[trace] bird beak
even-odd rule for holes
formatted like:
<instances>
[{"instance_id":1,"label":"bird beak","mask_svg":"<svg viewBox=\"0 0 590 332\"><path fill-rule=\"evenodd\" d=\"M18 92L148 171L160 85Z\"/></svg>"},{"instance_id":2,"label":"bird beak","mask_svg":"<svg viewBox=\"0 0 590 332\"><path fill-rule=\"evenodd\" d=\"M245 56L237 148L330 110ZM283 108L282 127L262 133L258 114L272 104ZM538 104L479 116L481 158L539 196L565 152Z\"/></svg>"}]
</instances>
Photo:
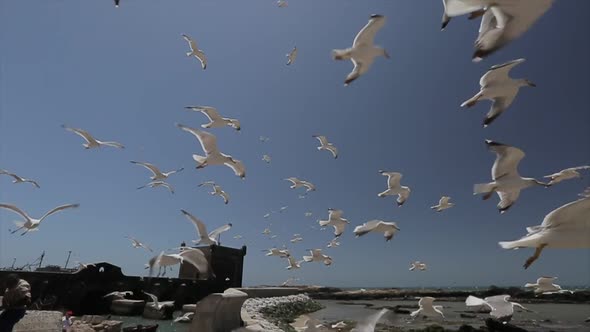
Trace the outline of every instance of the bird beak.
<instances>
[{"instance_id":1,"label":"bird beak","mask_svg":"<svg viewBox=\"0 0 590 332\"><path fill-rule=\"evenodd\" d=\"M536 87L537 85L534 83L530 81L527 81L528 85L532 87Z\"/></svg>"}]
</instances>

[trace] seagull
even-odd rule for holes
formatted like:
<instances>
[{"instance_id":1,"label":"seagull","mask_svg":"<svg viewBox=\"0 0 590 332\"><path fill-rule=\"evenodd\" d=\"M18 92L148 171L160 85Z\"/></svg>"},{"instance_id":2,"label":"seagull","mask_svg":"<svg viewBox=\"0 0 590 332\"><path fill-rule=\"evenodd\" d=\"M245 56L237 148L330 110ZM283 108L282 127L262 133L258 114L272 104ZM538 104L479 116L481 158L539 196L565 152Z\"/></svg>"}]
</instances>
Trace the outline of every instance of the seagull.
<instances>
[{"instance_id":1,"label":"seagull","mask_svg":"<svg viewBox=\"0 0 590 332\"><path fill-rule=\"evenodd\" d=\"M544 294L548 295L549 294L564 293L569 292L571 295L575 292L568 290L564 290L558 285L553 283L558 277L540 277L535 284L527 283L523 286L526 288L534 288L534 293L538 295L539 294Z\"/></svg>"},{"instance_id":2,"label":"seagull","mask_svg":"<svg viewBox=\"0 0 590 332\"><path fill-rule=\"evenodd\" d=\"M491 309L490 315L495 318L499 320L507 322L511 319L514 312L514 305L524 310L531 311L518 303L509 301L511 295L499 295L495 296L487 297L483 299L475 297L470 295L466 300L466 306L481 306L485 305Z\"/></svg>"},{"instance_id":3,"label":"seagull","mask_svg":"<svg viewBox=\"0 0 590 332\"><path fill-rule=\"evenodd\" d=\"M165 180L171 175L182 171L185 168L179 168L179 169L163 173L154 165L146 162L130 161L130 163L142 166L146 168L152 172L152 176L149 178L154 181L161 180Z\"/></svg>"},{"instance_id":4,"label":"seagull","mask_svg":"<svg viewBox=\"0 0 590 332\"><path fill-rule=\"evenodd\" d=\"M170 192L172 194L174 194L174 189L171 185L164 181L153 181L145 185L138 187L137 190L139 190L148 187L152 188L159 187L163 187L167 188Z\"/></svg>"},{"instance_id":5,"label":"seagull","mask_svg":"<svg viewBox=\"0 0 590 332\"><path fill-rule=\"evenodd\" d=\"M232 238L236 239L242 239L243 238L242 235L237 235Z\"/></svg>"},{"instance_id":6,"label":"seagull","mask_svg":"<svg viewBox=\"0 0 590 332\"><path fill-rule=\"evenodd\" d=\"M295 259L291 256L290 255L288 256L287 257L289 264L290 265L286 267L287 270L298 269L301 267L300 264L305 261L301 260L303 261L295 261Z\"/></svg>"},{"instance_id":7,"label":"seagull","mask_svg":"<svg viewBox=\"0 0 590 332\"><path fill-rule=\"evenodd\" d=\"M281 250L276 248L272 248L263 251L267 251L266 255L264 256L279 256L280 258L284 258L290 256L290 255L289 251L285 249Z\"/></svg>"},{"instance_id":8,"label":"seagull","mask_svg":"<svg viewBox=\"0 0 590 332\"><path fill-rule=\"evenodd\" d=\"M310 217L314 214L311 212L305 212L304 215L306 217Z\"/></svg>"},{"instance_id":9,"label":"seagull","mask_svg":"<svg viewBox=\"0 0 590 332\"><path fill-rule=\"evenodd\" d=\"M262 217L266 219L270 217L272 215L269 213L267 213Z\"/></svg>"},{"instance_id":10,"label":"seagull","mask_svg":"<svg viewBox=\"0 0 590 332\"><path fill-rule=\"evenodd\" d=\"M262 234L267 235L271 234L271 230L268 228L267 228L263 230Z\"/></svg>"},{"instance_id":11,"label":"seagull","mask_svg":"<svg viewBox=\"0 0 590 332\"><path fill-rule=\"evenodd\" d=\"M229 204L229 195L224 191L223 191L221 187L214 182L212 181L207 181L197 185L200 187L204 185L211 185L214 191L209 193L212 195L217 195L223 198L225 204Z\"/></svg>"},{"instance_id":12,"label":"seagull","mask_svg":"<svg viewBox=\"0 0 590 332\"><path fill-rule=\"evenodd\" d=\"M391 240L396 232L400 230L395 222L387 222L380 220L371 220L359 226L356 226L353 232L358 237L362 236L370 232L376 232L383 233L386 240L386 242Z\"/></svg>"},{"instance_id":13,"label":"seagull","mask_svg":"<svg viewBox=\"0 0 590 332\"><path fill-rule=\"evenodd\" d=\"M117 9L119 6L119 4L120 0L114 0L115 6Z\"/></svg>"},{"instance_id":14,"label":"seagull","mask_svg":"<svg viewBox=\"0 0 590 332\"><path fill-rule=\"evenodd\" d=\"M341 321L335 324L332 324L331 327L333 329L343 329L347 327L347 324L343 321Z\"/></svg>"},{"instance_id":15,"label":"seagull","mask_svg":"<svg viewBox=\"0 0 590 332\"><path fill-rule=\"evenodd\" d=\"M340 246L340 242L337 241L337 238L333 238L327 245L328 248L334 248Z\"/></svg>"},{"instance_id":16,"label":"seagull","mask_svg":"<svg viewBox=\"0 0 590 332\"><path fill-rule=\"evenodd\" d=\"M549 175L543 177L545 178L549 178L552 180L547 184L552 185L558 183L565 180L576 178L580 178L582 177L578 170L589 170L590 166L584 165L586 166L581 166L569 168L560 171L556 173Z\"/></svg>"},{"instance_id":17,"label":"seagull","mask_svg":"<svg viewBox=\"0 0 590 332\"><path fill-rule=\"evenodd\" d=\"M329 266L333 263L331 262L333 261L331 257L322 253L322 249L310 249L311 256L303 256L304 261L307 262L323 262L325 266Z\"/></svg>"},{"instance_id":18,"label":"seagull","mask_svg":"<svg viewBox=\"0 0 590 332\"><path fill-rule=\"evenodd\" d=\"M272 235L271 234L270 239L274 239L278 237L278 235Z\"/></svg>"},{"instance_id":19,"label":"seagull","mask_svg":"<svg viewBox=\"0 0 590 332\"><path fill-rule=\"evenodd\" d=\"M279 209L279 213L281 213L287 209L288 207L289 206L284 206Z\"/></svg>"},{"instance_id":20,"label":"seagull","mask_svg":"<svg viewBox=\"0 0 590 332\"><path fill-rule=\"evenodd\" d=\"M444 13L443 13L441 30L444 30L446 28L452 17L458 16L470 13L469 19L473 19L477 18L481 16L485 13L486 3L487 0L443 0L444 9Z\"/></svg>"},{"instance_id":21,"label":"seagull","mask_svg":"<svg viewBox=\"0 0 590 332\"><path fill-rule=\"evenodd\" d=\"M289 278L280 285L283 287L287 286L291 283L295 281L298 281L299 279L300 278L295 278L291 277Z\"/></svg>"},{"instance_id":22,"label":"seagull","mask_svg":"<svg viewBox=\"0 0 590 332\"><path fill-rule=\"evenodd\" d=\"M188 322L192 321L192 319L195 313L193 312L187 312L180 316L179 316L175 319L174 319L172 323L183 322Z\"/></svg>"},{"instance_id":23,"label":"seagull","mask_svg":"<svg viewBox=\"0 0 590 332\"><path fill-rule=\"evenodd\" d=\"M5 170L0 169L0 175L7 175L15 179L13 181L12 183L16 184L17 183L30 183L37 188L40 188L39 184L35 181L31 179L29 179L23 178L13 173L11 173Z\"/></svg>"},{"instance_id":24,"label":"seagull","mask_svg":"<svg viewBox=\"0 0 590 332\"><path fill-rule=\"evenodd\" d=\"M450 203L449 201L451 198L447 196L442 196L440 200L439 199L439 204L431 207L431 209L437 210L436 211L436 212L440 212L444 210L448 209L454 206L455 205L454 203Z\"/></svg>"},{"instance_id":25,"label":"seagull","mask_svg":"<svg viewBox=\"0 0 590 332\"><path fill-rule=\"evenodd\" d=\"M389 59L389 56L385 49L374 45L374 40L375 34L385 25L385 16L375 14L370 17L369 21L356 36L354 40L351 48L343 49L336 49L331 52L334 60L350 60L354 63L354 68L351 73L347 76L344 85L346 86L368 71L373 62L375 57L382 56Z\"/></svg>"},{"instance_id":26,"label":"seagull","mask_svg":"<svg viewBox=\"0 0 590 332\"><path fill-rule=\"evenodd\" d=\"M149 268L149 273L150 277L154 268L157 265L160 271L164 267L164 273L161 275L164 276L166 272L166 267L178 264L188 263L194 266L199 272L205 275L209 274L209 263L201 250L191 248L183 247L179 254L165 254L163 250L159 255L152 257L145 268ZM160 277L160 272L158 274Z\"/></svg>"},{"instance_id":27,"label":"seagull","mask_svg":"<svg viewBox=\"0 0 590 332\"><path fill-rule=\"evenodd\" d=\"M528 247L536 249L534 255L527 259L524 265L525 269L529 267L534 261L538 259L541 253L544 248L566 248L573 249L590 248L590 191L581 197L582 198L564 205L552 211L546 215L541 225L534 226L526 228L527 234L519 240L498 243L503 249L514 249Z\"/></svg>"},{"instance_id":28,"label":"seagull","mask_svg":"<svg viewBox=\"0 0 590 332\"><path fill-rule=\"evenodd\" d=\"M318 222L321 227L325 227L329 225L333 226L335 230L334 233L336 238L337 237L341 236L345 229L346 225L350 223L347 219L342 218L343 211L341 210L329 208L331 209L328 209L329 213L328 220L319 220Z\"/></svg>"},{"instance_id":29,"label":"seagull","mask_svg":"<svg viewBox=\"0 0 590 332\"><path fill-rule=\"evenodd\" d=\"M131 291L114 291L103 296L103 298L113 297L113 299L126 299L124 298L128 296L132 296L135 294Z\"/></svg>"},{"instance_id":30,"label":"seagull","mask_svg":"<svg viewBox=\"0 0 590 332\"><path fill-rule=\"evenodd\" d=\"M242 178L245 178L245 169L242 162L233 158L232 156L221 153L218 149L217 144L217 139L213 134L197 129L188 127L181 124L176 124L179 128L194 135L199 141L206 155L205 157L194 154L193 158L198 164L197 169L203 168L209 165L224 165L230 167L236 175Z\"/></svg>"},{"instance_id":31,"label":"seagull","mask_svg":"<svg viewBox=\"0 0 590 332\"><path fill-rule=\"evenodd\" d=\"M288 60L286 64L289 65L293 64L297 56L297 48L296 46L285 56L288 57Z\"/></svg>"},{"instance_id":32,"label":"seagull","mask_svg":"<svg viewBox=\"0 0 590 332\"><path fill-rule=\"evenodd\" d=\"M294 236L294 238L289 241L292 243L296 243L301 241L304 239L300 236Z\"/></svg>"},{"instance_id":33,"label":"seagull","mask_svg":"<svg viewBox=\"0 0 590 332\"><path fill-rule=\"evenodd\" d=\"M263 136L259 136L259 141L264 142L262 143L267 142L270 140L268 137Z\"/></svg>"},{"instance_id":34,"label":"seagull","mask_svg":"<svg viewBox=\"0 0 590 332\"><path fill-rule=\"evenodd\" d=\"M270 163L271 162L271 158L270 156L265 154L264 156L263 154L262 160L266 162L266 163Z\"/></svg>"},{"instance_id":35,"label":"seagull","mask_svg":"<svg viewBox=\"0 0 590 332\"><path fill-rule=\"evenodd\" d=\"M410 266L409 271L413 271L417 269L421 270L419 271L424 271L427 269L427 265L426 264L419 261L418 261L411 263L411 268Z\"/></svg>"},{"instance_id":36,"label":"seagull","mask_svg":"<svg viewBox=\"0 0 590 332\"><path fill-rule=\"evenodd\" d=\"M149 247L146 245L142 243L138 240L132 237L128 236L124 237L128 239L132 242L132 246L135 248L143 248L148 250L151 252L153 252L153 250Z\"/></svg>"},{"instance_id":37,"label":"seagull","mask_svg":"<svg viewBox=\"0 0 590 332\"><path fill-rule=\"evenodd\" d=\"M336 160L338 156L338 150L333 144L328 142L327 138L325 136L317 135L313 135L312 137L316 138L320 141L320 146L316 148L321 151L322 150L326 150L332 153L333 156Z\"/></svg>"},{"instance_id":38,"label":"seagull","mask_svg":"<svg viewBox=\"0 0 590 332\"><path fill-rule=\"evenodd\" d=\"M147 306L155 308L157 310L161 310L165 307L169 307L174 306L174 301L167 301L159 302L157 297L153 294L143 291L144 294L148 296L151 300L151 302L147 302L146 305Z\"/></svg>"},{"instance_id":39,"label":"seagull","mask_svg":"<svg viewBox=\"0 0 590 332\"><path fill-rule=\"evenodd\" d=\"M433 303L436 299L432 297L421 297L418 304L420 308L409 315L413 318L417 317L419 315L430 317L437 317L439 316L445 319L445 317L442 311L443 306L433 306Z\"/></svg>"},{"instance_id":40,"label":"seagull","mask_svg":"<svg viewBox=\"0 0 590 332\"><path fill-rule=\"evenodd\" d=\"M232 226L231 222L218 228L209 233L208 233L205 225L203 222L184 210L180 210L187 218L187 219L193 223L197 231L199 240L194 242L198 244L205 245L219 244L217 239L220 234L229 230Z\"/></svg>"},{"instance_id":41,"label":"seagull","mask_svg":"<svg viewBox=\"0 0 590 332\"><path fill-rule=\"evenodd\" d=\"M209 123L201 125L202 128L220 128L225 126L229 126L233 128L237 131L241 131L241 128L239 120L235 119L221 117L216 109L216 108L208 106L188 106L184 108L189 110L200 112L207 116L210 121Z\"/></svg>"},{"instance_id":42,"label":"seagull","mask_svg":"<svg viewBox=\"0 0 590 332\"><path fill-rule=\"evenodd\" d=\"M496 159L492 168L492 178L494 181L490 183L478 184L474 184L474 195L479 194L485 194L482 199L486 200L490 198L495 191L498 194L500 201L497 206L501 214L505 213L514 203L518 199L521 190L532 186L539 185L547 187L548 185L533 178L525 178L521 177L518 171L518 166L521 160L525 157L525 153L520 149L507 145L489 140L485 140L488 149L496 154Z\"/></svg>"},{"instance_id":43,"label":"seagull","mask_svg":"<svg viewBox=\"0 0 590 332\"><path fill-rule=\"evenodd\" d=\"M398 206L402 206L408 198L411 192L410 188L405 186L401 186L400 181L402 177L402 174L397 172L388 172L381 170L378 172L383 175L388 177L388 189L378 194L378 197L383 197L393 195L398 195L397 202Z\"/></svg>"},{"instance_id":44,"label":"seagull","mask_svg":"<svg viewBox=\"0 0 590 332\"><path fill-rule=\"evenodd\" d=\"M81 262L77 261L78 262L75 262L79 267L77 271L75 272L79 272L90 267L96 267L96 265L94 264L85 264Z\"/></svg>"},{"instance_id":45,"label":"seagull","mask_svg":"<svg viewBox=\"0 0 590 332\"><path fill-rule=\"evenodd\" d=\"M87 143L82 144L86 149L97 148L103 146L108 146L117 148L124 149L123 145L117 142L109 141L101 141L96 139L90 135L87 131L80 129L67 127L66 125L62 125L62 128L75 133L83 138Z\"/></svg>"},{"instance_id":46,"label":"seagull","mask_svg":"<svg viewBox=\"0 0 590 332\"><path fill-rule=\"evenodd\" d=\"M46 213L39 219L35 219L31 217L26 213L17 207L11 204L0 203L0 207L5 209L10 210L18 214L24 218L24 221L19 221L15 222L17 229L11 231L11 235L24 228L27 229L20 235L22 236L31 231L37 231L40 224L44 219L53 214L66 209L75 208L79 207L79 204L72 204L62 205L55 208L51 210Z\"/></svg>"},{"instance_id":47,"label":"seagull","mask_svg":"<svg viewBox=\"0 0 590 332\"><path fill-rule=\"evenodd\" d=\"M288 5L287 1L283 0L278 0L277 3L278 7L283 8L283 7L287 7Z\"/></svg>"},{"instance_id":48,"label":"seagull","mask_svg":"<svg viewBox=\"0 0 590 332\"><path fill-rule=\"evenodd\" d=\"M491 110L487 113L483 123L484 128L488 126L506 110L512 103L519 91L520 87L527 86L536 87L536 85L527 79L513 79L509 77L510 70L517 65L526 60L521 58L503 64L492 66L485 75L481 77L480 82L481 89L478 93L461 104L461 107L473 107L478 101L486 99L492 101Z\"/></svg>"},{"instance_id":49,"label":"seagull","mask_svg":"<svg viewBox=\"0 0 590 332\"><path fill-rule=\"evenodd\" d=\"M303 180L299 180L298 178L294 177L290 177L283 180L290 181L293 185L289 187L292 189L303 187L307 187L306 192L315 191L316 189L315 185L310 182Z\"/></svg>"},{"instance_id":50,"label":"seagull","mask_svg":"<svg viewBox=\"0 0 590 332\"><path fill-rule=\"evenodd\" d=\"M382 309L381 311L370 316L362 322L358 322L355 328L352 329L351 332L374 332L376 326L378 322L385 314L389 312L390 311L386 309Z\"/></svg>"},{"instance_id":51,"label":"seagull","mask_svg":"<svg viewBox=\"0 0 590 332\"><path fill-rule=\"evenodd\" d=\"M205 70L207 66L207 59L203 51L199 49L198 48L196 42L186 34L182 34L183 39L188 42L191 51L186 53L186 56L193 56L197 58L201 63L202 69Z\"/></svg>"}]
</instances>

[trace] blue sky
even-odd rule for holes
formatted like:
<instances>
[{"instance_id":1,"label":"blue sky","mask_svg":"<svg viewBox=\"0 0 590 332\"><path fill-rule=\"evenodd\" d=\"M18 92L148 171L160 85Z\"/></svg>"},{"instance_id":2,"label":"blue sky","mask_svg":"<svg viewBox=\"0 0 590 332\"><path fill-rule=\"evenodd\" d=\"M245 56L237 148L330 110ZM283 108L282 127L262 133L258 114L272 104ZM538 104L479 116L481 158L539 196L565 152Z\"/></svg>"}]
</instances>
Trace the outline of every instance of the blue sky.
<instances>
[{"instance_id":1,"label":"blue sky","mask_svg":"<svg viewBox=\"0 0 590 332\"><path fill-rule=\"evenodd\" d=\"M539 224L548 212L572 200L590 183L588 176L549 188L527 188L511 211L500 216L495 208L497 197L485 202L472 195L472 184L489 181L494 155L486 150L483 140L488 138L519 147L528 154L519 167L522 175L536 177L590 162L590 115L587 104L590 46L588 41L590 2L560 0L526 35L477 65L469 61L479 22L455 18L444 32L440 32L441 1L290 1L288 8L278 8L273 1L154 1L122 0L118 10L108 1L59 1L0 1L0 167L37 180L42 189L0 178L0 201L15 204L37 218L59 204L80 203L80 208L57 214L44 221L39 231L22 236L8 234L18 216L0 210L0 265L23 264L46 250L46 263L63 265L69 249L74 259L85 262L108 261L121 266L127 275L144 275L149 253L131 248L124 235L133 235L160 251L195 238L194 228L179 212L184 208L213 227L232 221L234 227L221 238L224 246L248 245L244 275L244 284L278 284L293 275L304 283L343 286L388 286L519 285L543 275L558 275L562 284L586 284L590 278L589 250L546 250L538 262L525 272L521 266L533 250L505 251L496 242L521 237L526 226ZM468 111L458 105L477 91L479 78L489 66L522 57L528 60L513 70L512 77L531 79L538 88L523 88L510 109L485 130L480 125L490 104L485 102ZM176 121L196 128L207 121L203 115L183 110L186 105L209 105L242 122L241 133L228 128L211 129L221 149L246 163L247 177L242 181L224 166L195 170L191 154L202 152L195 138L173 126ZM311 229L330 207L340 208L351 223L338 248L324 250L335 259L331 268L312 263L295 272L285 271L286 260L265 257L260 250L287 243L293 233L302 233L304 241L288 247L299 257L308 249L325 247L333 233ZM369 72L347 88L342 83L353 64L331 60L331 49L349 47L356 34L374 12L388 17L375 42L387 49L392 59L378 58ZM130 159L151 162L166 170L184 166L186 171L169 178L177 193L171 196L164 188L135 190L148 181L149 171L129 163ZM408 202L399 209L391 198L377 198L387 182L377 171L382 169L404 173L402 183L413 188ZM352 227L375 218L397 222L401 230L389 244L377 233L354 239ZM60 128L63 123L85 129L100 139L121 141L127 149L84 150L79 137ZM187 45L180 34L190 34L209 57L209 68L203 71L196 60L185 56ZM302 200L283 178L294 176L314 182L319 189ZM214 179L232 196L229 206L196 184ZM341 151L336 161L325 151L317 151L313 134L325 134ZM429 209L444 194L452 197L457 206L438 215ZM289 205L285 212L271 216L274 241L260 234L269 225L263 214ZM424 260L430 267L426 273L408 272L410 261ZM285 55L296 45L300 51L294 66L285 66ZM273 157L269 165L261 160L263 153ZM259 135L270 137L269 143L258 142Z\"/></svg>"}]
</instances>

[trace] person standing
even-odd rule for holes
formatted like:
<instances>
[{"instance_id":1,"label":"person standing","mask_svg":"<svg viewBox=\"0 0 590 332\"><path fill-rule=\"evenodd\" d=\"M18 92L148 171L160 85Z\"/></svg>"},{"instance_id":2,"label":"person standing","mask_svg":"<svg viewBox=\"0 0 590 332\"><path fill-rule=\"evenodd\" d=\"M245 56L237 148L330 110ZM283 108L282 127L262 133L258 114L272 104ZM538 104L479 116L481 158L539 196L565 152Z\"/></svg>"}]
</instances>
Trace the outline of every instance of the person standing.
<instances>
[{"instance_id":1,"label":"person standing","mask_svg":"<svg viewBox=\"0 0 590 332\"><path fill-rule=\"evenodd\" d=\"M2 300L2 304L5 309L0 315L0 332L12 332L14 325L23 318L26 313L26 307L31 304L31 286L26 280L20 279L18 275L14 274L11 274L6 277L5 284L6 288Z\"/></svg>"}]
</instances>

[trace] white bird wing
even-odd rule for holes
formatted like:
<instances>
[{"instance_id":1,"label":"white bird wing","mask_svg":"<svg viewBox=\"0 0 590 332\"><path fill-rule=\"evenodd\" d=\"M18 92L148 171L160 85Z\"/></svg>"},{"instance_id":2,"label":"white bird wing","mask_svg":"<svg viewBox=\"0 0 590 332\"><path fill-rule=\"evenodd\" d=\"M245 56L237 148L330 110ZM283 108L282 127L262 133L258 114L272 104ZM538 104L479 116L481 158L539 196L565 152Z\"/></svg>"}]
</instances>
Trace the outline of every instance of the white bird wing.
<instances>
[{"instance_id":1,"label":"white bird wing","mask_svg":"<svg viewBox=\"0 0 590 332\"><path fill-rule=\"evenodd\" d=\"M213 181L206 181L198 185L200 187L204 185L209 185L213 187L213 189L216 185L217 184Z\"/></svg>"},{"instance_id":2,"label":"white bird wing","mask_svg":"<svg viewBox=\"0 0 590 332\"><path fill-rule=\"evenodd\" d=\"M482 88L492 85L500 85L509 80L510 79L509 74L510 70L517 65L525 61L525 58L513 60L502 64L492 66L487 73L482 76L480 80L480 84Z\"/></svg>"},{"instance_id":3,"label":"white bird wing","mask_svg":"<svg viewBox=\"0 0 590 332\"><path fill-rule=\"evenodd\" d=\"M492 310L490 315L497 318L501 318L511 316L514 312L512 303L508 302L510 296L506 295L496 295L498 296L486 297L485 300Z\"/></svg>"},{"instance_id":4,"label":"white bird wing","mask_svg":"<svg viewBox=\"0 0 590 332\"><path fill-rule=\"evenodd\" d=\"M39 221L40 222L50 215L63 210L71 208L75 208L79 207L79 204L68 204L60 206L59 206L49 211L40 218Z\"/></svg>"},{"instance_id":5,"label":"white bird wing","mask_svg":"<svg viewBox=\"0 0 590 332\"><path fill-rule=\"evenodd\" d=\"M134 164L140 165L146 168L152 172L154 176L158 176L162 177L163 175L161 171L154 165L150 163L145 162L129 161Z\"/></svg>"},{"instance_id":6,"label":"white bird wing","mask_svg":"<svg viewBox=\"0 0 590 332\"><path fill-rule=\"evenodd\" d=\"M338 210L334 209L329 211L329 219L330 221L341 218L343 213L343 211L342 210Z\"/></svg>"},{"instance_id":7,"label":"white bird wing","mask_svg":"<svg viewBox=\"0 0 590 332\"><path fill-rule=\"evenodd\" d=\"M510 93L504 96L494 98L490 109L486 115L484 122L484 126L488 126L510 106L518 93L518 89L510 90Z\"/></svg>"},{"instance_id":8,"label":"white bird wing","mask_svg":"<svg viewBox=\"0 0 590 332\"><path fill-rule=\"evenodd\" d=\"M296 186L302 183L301 182L301 181L295 177L289 177L291 178L286 178L285 180L290 182L295 186Z\"/></svg>"},{"instance_id":9,"label":"white bird wing","mask_svg":"<svg viewBox=\"0 0 590 332\"><path fill-rule=\"evenodd\" d=\"M198 234L198 236L201 240L205 239L205 241L208 237L208 235L207 230L205 224L199 219L195 217L191 214L185 210L181 210L182 213L186 216L188 220L192 222L196 229Z\"/></svg>"},{"instance_id":10,"label":"white bird wing","mask_svg":"<svg viewBox=\"0 0 590 332\"><path fill-rule=\"evenodd\" d=\"M586 170L590 169L590 166L586 165L582 166L579 166L566 169L567 170L577 171L578 170Z\"/></svg>"},{"instance_id":11,"label":"white bird wing","mask_svg":"<svg viewBox=\"0 0 590 332\"><path fill-rule=\"evenodd\" d=\"M88 143L93 143L98 144L98 141L91 135L86 131L82 129L77 128L73 128L62 125L62 127L69 131L73 132L78 135L85 139Z\"/></svg>"},{"instance_id":12,"label":"white bird wing","mask_svg":"<svg viewBox=\"0 0 590 332\"><path fill-rule=\"evenodd\" d=\"M151 302L153 302L155 306L155 307L159 307L159 304L158 299L155 295L144 291L143 293L148 296L151 300Z\"/></svg>"},{"instance_id":13,"label":"white bird wing","mask_svg":"<svg viewBox=\"0 0 590 332\"><path fill-rule=\"evenodd\" d=\"M326 147L326 150L330 151L333 154L334 158L337 158L338 154L338 150L335 145L330 145Z\"/></svg>"},{"instance_id":14,"label":"white bird wing","mask_svg":"<svg viewBox=\"0 0 590 332\"><path fill-rule=\"evenodd\" d=\"M460 16L485 8L486 4L484 0L443 0L444 10L446 14L450 17Z\"/></svg>"},{"instance_id":15,"label":"white bird wing","mask_svg":"<svg viewBox=\"0 0 590 332\"><path fill-rule=\"evenodd\" d=\"M354 232L356 236L361 236L370 232L375 231L379 227L382 222L381 220L371 220L359 226L356 226L353 232Z\"/></svg>"},{"instance_id":16,"label":"white bird wing","mask_svg":"<svg viewBox=\"0 0 590 332\"><path fill-rule=\"evenodd\" d=\"M182 34L182 36L184 39L188 44L191 50L191 51L195 51L199 49L198 48L195 41L192 38L185 34Z\"/></svg>"},{"instance_id":17,"label":"white bird wing","mask_svg":"<svg viewBox=\"0 0 590 332\"><path fill-rule=\"evenodd\" d=\"M201 274L208 275L209 273L209 263L205 255L201 250L195 249L190 249L182 251L178 254L183 257L183 260L194 266Z\"/></svg>"},{"instance_id":18,"label":"white bird wing","mask_svg":"<svg viewBox=\"0 0 590 332\"><path fill-rule=\"evenodd\" d=\"M224 120L222 118L214 107L204 106L191 106L186 108L194 110L200 112L207 116L207 117L211 122Z\"/></svg>"},{"instance_id":19,"label":"white bird wing","mask_svg":"<svg viewBox=\"0 0 590 332\"><path fill-rule=\"evenodd\" d=\"M384 26L385 22L385 17L381 15L372 15L368 22L359 32L356 36L353 42L353 47L357 47L359 45L373 45L375 36L378 31Z\"/></svg>"},{"instance_id":20,"label":"white bird wing","mask_svg":"<svg viewBox=\"0 0 590 332\"><path fill-rule=\"evenodd\" d=\"M228 204L229 202L229 195L224 191L220 191L219 195L223 198L225 204Z\"/></svg>"},{"instance_id":21,"label":"white bird wing","mask_svg":"<svg viewBox=\"0 0 590 332\"><path fill-rule=\"evenodd\" d=\"M554 280L558 279L554 277L541 277L537 279L537 284L540 286L552 286L554 281Z\"/></svg>"},{"instance_id":22,"label":"white bird wing","mask_svg":"<svg viewBox=\"0 0 590 332\"><path fill-rule=\"evenodd\" d=\"M225 165L232 169L235 175L244 178L245 176L245 167L242 161L235 159L230 159L234 162L227 162L223 164Z\"/></svg>"},{"instance_id":23,"label":"white bird wing","mask_svg":"<svg viewBox=\"0 0 590 332\"><path fill-rule=\"evenodd\" d=\"M324 136L318 135L314 135L316 136L312 136L319 140L320 144L322 145L320 146L328 146L329 144L329 143L326 137Z\"/></svg>"},{"instance_id":24,"label":"white bird wing","mask_svg":"<svg viewBox=\"0 0 590 332\"><path fill-rule=\"evenodd\" d=\"M388 176L388 188L391 189L400 186L400 182L402 177L402 174L397 172L388 172L383 174Z\"/></svg>"},{"instance_id":25,"label":"white bird wing","mask_svg":"<svg viewBox=\"0 0 590 332\"><path fill-rule=\"evenodd\" d=\"M470 295L469 295L465 302L466 306L483 306L483 305L487 306L491 308L491 306L483 299Z\"/></svg>"},{"instance_id":26,"label":"white bird wing","mask_svg":"<svg viewBox=\"0 0 590 332\"><path fill-rule=\"evenodd\" d=\"M386 309L382 309L382 310L368 317L367 318L367 319L362 322L357 324L355 328L350 331L353 332L374 332L377 324L381 318L389 311Z\"/></svg>"},{"instance_id":27,"label":"white bird wing","mask_svg":"<svg viewBox=\"0 0 590 332\"><path fill-rule=\"evenodd\" d=\"M507 145L487 140L486 142L490 151L496 152L496 159L492 168L492 176L493 180L496 180L503 176L509 175L510 176L520 176L518 172L518 163L525 157L525 153L520 149Z\"/></svg>"},{"instance_id":28,"label":"white bird wing","mask_svg":"<svg viewBox=\"0 0 590 332\"><path fill-rule=\"evenodd\" d=\"M216 137L212 134L198 129L185 126L181 124L176 125L181 129L194 135L198 139L200 143L202 148L205 152L208 155L219 152L217 146L217 141Z\"/></svg>"},{"instance_id":29,"label":"white bird wing","mask_svg":"<svg viewBox=\"0 0 590 332\"><path fill-rule=\"evenodd\" d=\"M448 205L450 198L451 197L443 196L439 201L439 205L443 206Z\"/></svg>"},{"instance_id":30,"label":"white bird wing","mask_svg":"<svg viewBox=\"0 0 590 332\"><path fill-rule=\"evenodd\" d=\"M195 53L195 57L200 61L202 68L202 69L206 69L207 65L207 59L205 54L201 50L197 50L193 53Z\"/></svg>"},{"instance_id":31,"label":"white bird wing","mask_svg":"<svg viewBox=\"0 0 590 332\"><path fill-rule=\"evenodd\" d=\"M209 238L213 239L217 239L218 235L219 235L222 233L231 229L232 225L233 224L229 223L218 228L209 233Z\"/></svg>"},{"instance_id":32,"label":"white bird wing","mask_svg":"<svg viewBox=\"0 0 590 332\"><path fill-rule=\"evenodd\" d=\"M124 145L118 142L112 141L96 141L101 145L109 146L117 148L124 149Z\"/></svg>"},{"instance_id":33,"label":"white bird wing","mask_svg":"<svg viewBox=\"0 0 590 332\"><path fill-rule=\"evenodd\" d=\"M315 191L316 189L315 185L310 182L306 181L301 181L301 184L307 188L308 188L308 191Z\"/></svg>"},{"instance_id":34,"label":"white bird wing","mask_svg":"<svg viewBox=\"0 0 590 332\"><path fill-rule=\"evenodd\" d=\"M0 203L0 208L2 208L10 210L20 215L25 219L27 220L31 220L32 218L26 213L14 205L10 204L8 204Z\"/></svg>"},{"instance_id":35,"label":"white bird wing","mask_svg":"<svg viewBox=\"0 0 590 332\"><path fill-rule=\"evenodd\" d=\"M509 208L518 198L520 194L520 190L516 190L518 191L503 192L505 191L498 191L497 193L500 199L500 201L498 204L498 208L501 210L505 210Z\"/></svg>"},{"instance_id":36,"label":"white bird wing","mask_svg":"<svg viewBox=\"0 0 590 332\"><path fill-rule=\"evenodd\" d=\"M590 196L588 196L566 204L554 210L546 215L541 225L536 227L533 227L527 230L534 232L539 229L543 229L560 227L590 227Z\"/></svg>"}]
</instances>

